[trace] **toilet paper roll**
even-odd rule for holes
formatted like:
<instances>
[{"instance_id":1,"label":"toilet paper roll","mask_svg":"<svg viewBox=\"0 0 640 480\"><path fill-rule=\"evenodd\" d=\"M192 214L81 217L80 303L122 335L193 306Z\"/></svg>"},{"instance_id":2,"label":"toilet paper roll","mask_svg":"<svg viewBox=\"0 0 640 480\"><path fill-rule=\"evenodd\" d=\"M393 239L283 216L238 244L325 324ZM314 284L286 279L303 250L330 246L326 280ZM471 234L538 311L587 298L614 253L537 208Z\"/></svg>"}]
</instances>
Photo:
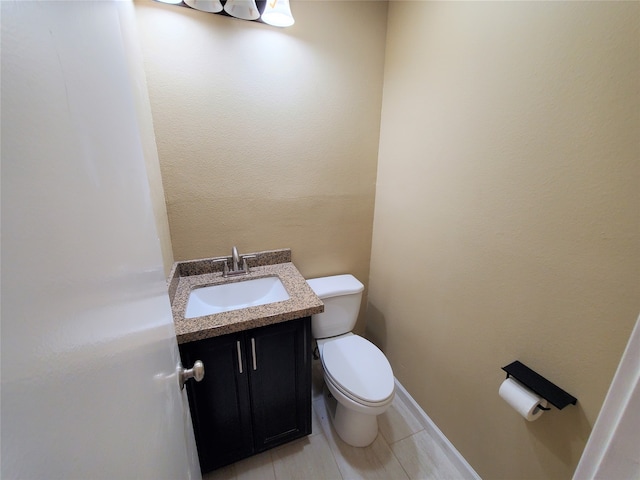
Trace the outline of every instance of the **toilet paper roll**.
<instances>
[{"instance_id":1,"label":"toilet paper roll","mask_svg":"<svg viewBox=\"0 0 640 480\"><path fill-rule=\"evenodd\" d=\"M524 418L529 421L533 421L542 415L543 411L538 406L547 407L547 401L533 392L513 378L509 377L501 384L499 391L499 396L501 397Z\"/></svg>"}]
</instances>

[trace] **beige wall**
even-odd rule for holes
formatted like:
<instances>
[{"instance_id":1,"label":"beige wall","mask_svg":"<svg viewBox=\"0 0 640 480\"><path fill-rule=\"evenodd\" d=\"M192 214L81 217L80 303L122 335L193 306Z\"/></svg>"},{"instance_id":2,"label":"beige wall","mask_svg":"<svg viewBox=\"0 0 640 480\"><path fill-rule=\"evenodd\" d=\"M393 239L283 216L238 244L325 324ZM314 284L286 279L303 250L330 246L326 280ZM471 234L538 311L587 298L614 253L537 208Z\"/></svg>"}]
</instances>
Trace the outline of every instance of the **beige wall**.
<instances>
[{"instance_id":1,"label":"beige wall","mask_svg":"<svg viewBox=\"0 0 640 480\"><path fill-rule=\"evenodd\" d=\"M366 282L369 272L386 27L386 2L294 2L292 9L297 22L292 28L282 29L147 1L138 1L136 9L144 56L175 259L182 260L229 254L233 244L242 252L291 247L294 262L305 277L351 272Z\"/></svg>"},{"instance_id":2,"label":"beige wall","mask_svg":"<svg viewBox=\"0 0 640 480\"><path fill-rule=\"evenodd\" d=\"M369 293L368 334L384 347L397 377L484 479L571 478L640 308L639 250L640 96L640 4L636 2L390 2L377 188ZM500 368L518 358L577 397L579 405L551 411L532 424L523 420L497 394L504 375Z\"/></svg>"}]
</instances>

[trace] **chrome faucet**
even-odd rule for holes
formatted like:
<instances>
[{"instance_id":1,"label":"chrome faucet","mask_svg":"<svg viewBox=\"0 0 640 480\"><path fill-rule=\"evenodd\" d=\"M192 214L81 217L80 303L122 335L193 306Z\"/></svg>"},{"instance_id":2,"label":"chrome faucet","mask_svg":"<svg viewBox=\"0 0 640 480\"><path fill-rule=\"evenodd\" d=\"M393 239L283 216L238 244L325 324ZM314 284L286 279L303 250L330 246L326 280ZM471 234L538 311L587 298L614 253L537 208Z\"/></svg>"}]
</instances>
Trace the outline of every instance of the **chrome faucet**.
<instances>
[{"instance_id":1,"label":"chrome faucet","mask_svg":"<svg viewBox=\"0 0 640 480\"><path fill-rule=\"evenodd\" d=\"M233 245L231 258L232 262L232 267L230 270L226 261L225 262L223 272L223 277L239 275L244 274L248 274L250 271L247 261L247 259L256 258L256 255L246 255L240 256L236 247ZM240 263L242 263L242 268L240 268Z\"/></svg>"},{"instance_id":2,"label":"chrome faucet","mask_svg":"<svg viewBox=\"0 0 640 480\"><path fill-rule=\"evenodd\" d=\"M232 246L232 271L234 272L238 271L238 265L240 261L239 255L236 246Z\"/></svg>"}]
</instances>

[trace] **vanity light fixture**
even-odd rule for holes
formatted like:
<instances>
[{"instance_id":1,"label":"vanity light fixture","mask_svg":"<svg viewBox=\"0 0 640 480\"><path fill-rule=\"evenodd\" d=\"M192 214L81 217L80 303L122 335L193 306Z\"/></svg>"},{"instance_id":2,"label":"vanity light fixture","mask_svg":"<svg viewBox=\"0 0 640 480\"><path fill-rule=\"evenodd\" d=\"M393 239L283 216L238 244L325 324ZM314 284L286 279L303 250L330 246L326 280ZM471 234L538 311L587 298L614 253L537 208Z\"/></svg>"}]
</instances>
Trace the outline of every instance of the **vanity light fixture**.
<instances>
[{"instance_id":1,"label":"vanity light fixture","mask_svg":"<svg viewBox=\"0 0 640 480\"><path fill-rule=\"evenodd\" d=\"M260 14L257 6L255 0L227 0L224 6L224 11L234 17L246 20L255 20L259 18Z\"/></svg>"},{"instance_id":2,"label":"vanity light fixture","mask_svg":"<svg viewBox=\"0 0 640 480\"><path fill-rule=\"evenodd\" d=\"M223 6L219 0L183 0L187 5L192 8L200 11L212 13L217 13L223 11Z\"/></svg>"},{"instance_id":3,"label":"vanity light fixture","mask_svg":"<svg viewBox=\"0 0 640 480\"><path fill-rule=\"evenodd\" d=\"M276 27L288 27L294 24L295 22L290 9L289 0L267 0L266 6L261 18L263 22Z\"/></svg>"},{"instance_id":4,"label":"vanity light fixture","mask_svg":"<svg viewBox=\"0 0 640 480\"><path fill-rule=\"evenodd\" d=\"M164 3L171 4L183 7L189 7L199 11L224 15L250 21L258 21L272 26L281 27L287 27L293 25L295 21L291 12L289 0L155 0Z\"/></svg>"}]
</instances>

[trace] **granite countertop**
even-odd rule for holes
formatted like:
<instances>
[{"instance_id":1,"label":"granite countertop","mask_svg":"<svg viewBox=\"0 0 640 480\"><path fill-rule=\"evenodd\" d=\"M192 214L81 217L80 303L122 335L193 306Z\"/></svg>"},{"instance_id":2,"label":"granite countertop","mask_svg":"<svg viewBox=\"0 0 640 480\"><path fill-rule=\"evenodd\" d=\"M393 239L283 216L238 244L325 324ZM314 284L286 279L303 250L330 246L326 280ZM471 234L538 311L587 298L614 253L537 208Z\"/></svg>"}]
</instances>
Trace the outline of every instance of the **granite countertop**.
<instances>
[{"instance_id":1,"label":"granite countertop","mask_svg":"<svg viewBox=\"0 0 640 480\"><path fill-rule=\"evenodd\" d=\"M169 279L169 292L178 344L185 343L291 320L323 312L325 307L291 261L291 251L286 249L247 254L257 256L249 260L250 274L222 278L222 259L230 260L230 257L219 257L183 262L177 262L174 266ZM291 298L285 301L187 319L184 317L189 295L193 288L240 281L271 276L279 277Z\"/></svg>"}]
</instances>

